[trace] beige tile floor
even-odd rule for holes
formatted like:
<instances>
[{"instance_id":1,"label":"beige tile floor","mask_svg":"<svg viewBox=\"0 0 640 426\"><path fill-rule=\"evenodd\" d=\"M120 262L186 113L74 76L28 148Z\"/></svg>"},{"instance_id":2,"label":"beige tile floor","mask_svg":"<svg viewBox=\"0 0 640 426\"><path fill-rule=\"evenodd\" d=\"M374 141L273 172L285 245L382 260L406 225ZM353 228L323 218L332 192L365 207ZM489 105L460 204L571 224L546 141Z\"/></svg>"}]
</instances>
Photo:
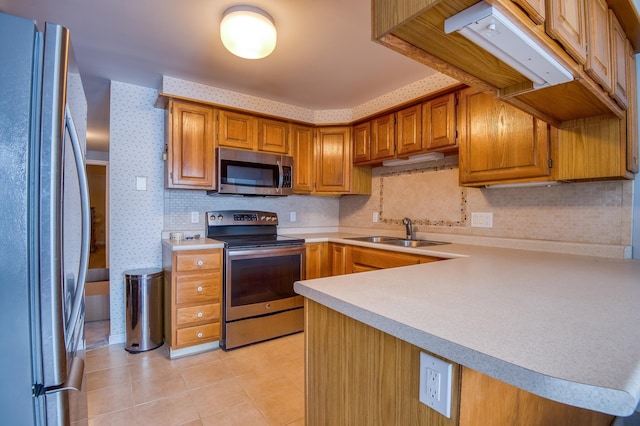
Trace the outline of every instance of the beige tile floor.
<instances>
[{"instance_id":1,"label":"beige tile floor","mask_svg":"<svg viewBox=\"0 0 640 426\"><path fill-rule=\"evenodd\" d=\"M123 345L113 345L86 352L88 425L187 425L191 426L224 425L304 425L304 333L293 335L227 352L218 350L169 361L163 347L139 354L130 354L124 350Z\"/></svg>"}]
</instances>

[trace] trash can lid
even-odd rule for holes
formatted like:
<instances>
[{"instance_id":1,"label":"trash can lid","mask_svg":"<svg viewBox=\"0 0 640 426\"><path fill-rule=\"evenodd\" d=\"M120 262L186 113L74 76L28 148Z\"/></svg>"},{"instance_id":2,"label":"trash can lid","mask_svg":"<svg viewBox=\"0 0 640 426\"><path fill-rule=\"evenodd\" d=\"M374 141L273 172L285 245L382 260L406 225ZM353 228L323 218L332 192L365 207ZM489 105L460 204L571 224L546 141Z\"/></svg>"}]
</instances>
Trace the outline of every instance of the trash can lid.
<instances>
[{"instance_id":1,"label":"trash can lid","mask_svg":"<svg viewBox=\"0 0 640 426\"><path fill-rule=\"evenodd\" d=\"M141 268L139 269L128 270L124 272L125 277L126 276L150 276L160 274L164 273L162 272L164 271L160 268Z\"/></svg>"}]
</instances>

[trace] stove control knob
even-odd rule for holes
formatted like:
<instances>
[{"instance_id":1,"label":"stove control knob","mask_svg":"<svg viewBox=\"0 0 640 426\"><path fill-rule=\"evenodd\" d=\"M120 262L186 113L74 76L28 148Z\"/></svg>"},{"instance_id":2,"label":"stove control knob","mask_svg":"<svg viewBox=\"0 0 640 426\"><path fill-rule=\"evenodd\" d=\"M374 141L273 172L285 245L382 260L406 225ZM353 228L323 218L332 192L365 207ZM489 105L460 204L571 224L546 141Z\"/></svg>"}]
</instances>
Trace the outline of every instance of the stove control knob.
<instances>
[{"instance_id":1,"label":"stove control knob","mask_svg":"<svg viewBox=\"0 0 640 426\"><path fill-rule=\"evenodd\" d=\"M222 221L223 217L220 213L217 217L218 222L219 221Z\"/></svg>"}]
</instances>

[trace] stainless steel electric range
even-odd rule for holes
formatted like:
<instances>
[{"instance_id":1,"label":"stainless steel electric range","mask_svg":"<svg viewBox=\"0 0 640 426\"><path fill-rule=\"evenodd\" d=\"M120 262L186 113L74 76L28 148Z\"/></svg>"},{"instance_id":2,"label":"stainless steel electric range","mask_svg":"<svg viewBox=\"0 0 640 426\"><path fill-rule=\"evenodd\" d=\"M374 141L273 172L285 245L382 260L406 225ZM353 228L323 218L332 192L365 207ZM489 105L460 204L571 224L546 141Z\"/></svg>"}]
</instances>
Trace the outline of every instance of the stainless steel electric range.
<instances>
[{"instance_id":1,"label":"stainless steel electric range","mask_svg":"<svg viewBox=\"0 0 640 426\"><path fill-rule=\"evenodd\" d=\"M224 259L223 314L221 347L226 350L302 331L303 327L303 298L295 293L293 289L294 282L305 278L305 252L303 239L281 236L277 234L278 217L275 212L252 211L210 211L206 213L207 221L207 237L225 242Z\"/></svg>"}]
</instances>

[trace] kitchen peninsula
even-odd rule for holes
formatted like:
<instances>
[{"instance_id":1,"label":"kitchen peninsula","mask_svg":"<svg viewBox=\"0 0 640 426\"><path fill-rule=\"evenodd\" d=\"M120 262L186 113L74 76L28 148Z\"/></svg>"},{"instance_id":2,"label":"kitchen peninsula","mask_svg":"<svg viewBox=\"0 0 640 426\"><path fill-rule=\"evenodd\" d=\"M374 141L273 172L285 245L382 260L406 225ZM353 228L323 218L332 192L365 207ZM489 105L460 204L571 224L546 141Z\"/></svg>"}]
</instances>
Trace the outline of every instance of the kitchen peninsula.
<instances>
[{"instance_id":1,"label":"kitchen peninsula","mask_svg":"<svg viewBox=\"0 0 640 426\"><path fill-rule=\"evenodd\" d=\"M563 419L561 424L610 424L614 416L630 416L637 407L640 395L640 262L634 261L456 244L448 244L409 251L448 259L419 265L296 282L295 291L306 297L307 381L307 424L347 424L355 418L372 420L374 424L476 424L524 424L549 424L550 419ZM427 352L453 363L451 419L446 418L418 402L419 351ZM380 244L355 242L342 238L329 238L333 242L379 248Z\"/></svg>"}]
</instances>

